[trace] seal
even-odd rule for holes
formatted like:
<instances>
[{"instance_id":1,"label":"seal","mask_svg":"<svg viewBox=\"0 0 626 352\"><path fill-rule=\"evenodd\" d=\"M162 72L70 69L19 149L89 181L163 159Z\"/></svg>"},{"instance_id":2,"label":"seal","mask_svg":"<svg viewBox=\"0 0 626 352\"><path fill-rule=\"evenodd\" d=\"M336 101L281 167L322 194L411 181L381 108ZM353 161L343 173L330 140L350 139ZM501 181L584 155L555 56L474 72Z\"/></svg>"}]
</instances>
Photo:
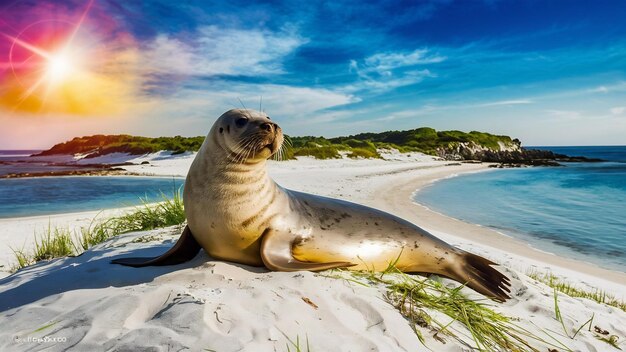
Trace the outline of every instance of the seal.
<instances>
[{"instance_id":1,"label":"seal","mask_svg":"<svg viewBox=\"0 0 626 352\"><path fill-rule=\"evenodd\" d=\"M425 273L441 275L465 284L476 291L498 301L509 299L510 279L491 266L495 263L477 255L455 248L412 223L391 214L372 208L341 200L294 191L281 187L267 175L266 160L282 152L283 136L282 129L263 112L235 109L225 113L217 119L192 163L184 187L184 204L188 223L176 245L164 254L155 258L131 258L115 259L113 263L137 267L156 265L173 265L192 259L202 247L213 258L255 266L264 266L274 271L322 270L336 268L363 269L381 271L393 264L400 270L409 273Z\"/></svg>"}]
</instances>

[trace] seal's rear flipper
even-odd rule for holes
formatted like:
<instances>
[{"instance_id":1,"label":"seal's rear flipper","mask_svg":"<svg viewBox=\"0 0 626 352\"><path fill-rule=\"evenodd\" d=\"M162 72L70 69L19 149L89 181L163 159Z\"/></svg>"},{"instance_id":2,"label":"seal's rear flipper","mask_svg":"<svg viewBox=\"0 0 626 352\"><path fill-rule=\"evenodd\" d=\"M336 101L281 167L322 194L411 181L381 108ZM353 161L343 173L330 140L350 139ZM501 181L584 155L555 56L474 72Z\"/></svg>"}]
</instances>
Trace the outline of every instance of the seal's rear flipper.
<instances>
[{"instance_id":1,"label":"seal's rear flipper","mask_svg":"<svg viewBox=\"0 0 626 352\"><path fill-rule=\"evenodd\" d=\"M461 251L461 258L455 262L452 273L443 274L466 285L474 290L499 302L503 302L510 298L510 279L505 275L491 266L498 264L480 256L467 252Z\"/></svg>"},{"instance_id":2,"label":"seal's rear flipper","mask_svg":"<svg viewBox=\"0 0 626 352\"><path fill-rule=\"evenodd\" d=\"M144 257L124 258L112 260L111 263L134 267L155 266L163 266L179 264L193 259L197 254L201 248L193 236L188 226L187 225L175 245L162 255L157 257Z\"/></svg>"},{"instance_id":3,"label":"seal's rear flipper","mask_svg":"<svg viewBox=\"0 0 626 352\"><path fill-rule=\"evenodd\" d=\"M278 271L297 271L301 270L314 271L318 271L336 268L347 267L356 265L349 262L328 262L324 263L306 262L300 261L294 258L292 254L293 240L293 234L283 234L274 230L268 229L262 238L261 247L261 257L263 262L268 269Z\"/></svg>"}]
</instances>

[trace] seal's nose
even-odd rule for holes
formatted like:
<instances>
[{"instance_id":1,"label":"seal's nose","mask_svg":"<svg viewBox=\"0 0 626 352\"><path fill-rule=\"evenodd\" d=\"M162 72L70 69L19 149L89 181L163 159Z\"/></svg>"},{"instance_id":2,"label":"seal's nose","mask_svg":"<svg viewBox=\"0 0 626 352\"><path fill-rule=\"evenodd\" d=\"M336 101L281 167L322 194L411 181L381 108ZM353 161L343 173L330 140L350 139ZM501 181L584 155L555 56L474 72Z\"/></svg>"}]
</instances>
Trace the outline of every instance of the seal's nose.
<instances>
[{"instance_id":1,"label":"seal's nose","mask_svg":"<svg viewBox=\"0 0 626 352\"><path fill-rule=\"evenodd\" d=\"M268 122L263 122L265 123L261 123L260 128L261 129L266 131L271 132L276 129L276 124Z\"/></svg>"}]
</instances>

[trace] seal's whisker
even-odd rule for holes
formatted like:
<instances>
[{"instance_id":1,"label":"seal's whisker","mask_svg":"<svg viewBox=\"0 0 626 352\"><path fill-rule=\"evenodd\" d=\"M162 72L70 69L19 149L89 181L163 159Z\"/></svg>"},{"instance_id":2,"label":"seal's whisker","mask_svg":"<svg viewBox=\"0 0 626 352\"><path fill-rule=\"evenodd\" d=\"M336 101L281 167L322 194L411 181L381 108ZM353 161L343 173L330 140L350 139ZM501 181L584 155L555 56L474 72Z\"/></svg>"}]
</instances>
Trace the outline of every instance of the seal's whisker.
<instances>
[{"instance_id":1,"label":"seal's whisker","mask_svg":"<svg viewBox=\"0 0 626 352\"><path fill-rule=\"evenodd\" d=\"M280 146L279 149L272 155L271 159L275 161L280 161Z\"/></svg>"},{"instance_id":2,"label":"seal's whisker","mask_svg":"<svg viewBox=\"0 0 626 352\"><path fill-rule=\"evenodd\" d=\"M240 102L244 109L246 117L247 116L250 120L252 117L240 98L238 97L239 102Z\"/></svg>"},{"instance_id":3,"label":"seal's whisker","mask_svg":"<svg viewBox=\"0 0 626 352\"><path fill-rule=\"evenodd\" d=\"M255 143L254 139L251 139L251 140L246 148L246 152L244 157L242 158L241 162L245 162L248 159L253 155L254 150L253 145L254 147Z\"/></svg>"},{"instance_id":4,"label":"seal's whisker","mask_svg":"<svg viewBox=\"0 0 626 352\"><path fill-rule=\"evenodd\" d=\"M247 139L245 138L241 140L231 149L231 150L234 155L229 155L228 158L233 160L233 162L237 160L239 156L244 150L245 152L245 144L247 143Z\"/></svg>"},{"instance_id":5,"label":"seal's whisker","mask_svg":"<svg viewBox=\"0 0 626 352\"><path fill-rule=\"evenodd\" d=\"M254 135L248 135L243 138L235 147L233 151L235 154L233 161L235 163L240 163L248 157L244 155L250 150L249 146L250 146L254 138Z\"/></svg>"},{"instance_id":6,"label":"seal's whisker","mask_svg":"<svg viewBox=\"0 0 626 352\"><path fill-rule=\"evenodd\" d=\"M258 140L258 135L255 133L250 136L250 140L246 147L247 151L245 157L243 161L247 160L249 157L253 156L257 148Z\"/></svg>"},{"instance_id":7,"label":"seal's whisker","mask_svg":"<svg viewBox=\"0 0 626 352\"><path fill-rule=\"evenodd\" d=\"M243 163L253 154L255 150L255 148L251 148L256 144L256 134L251 134L253 135L250 135L244 149L246 153L242 153L238 161L238 163Z\"/></svg>"},{"instance_id":8,"label":"seal's whisker","mask_svg":"<svg viewBox=\"0 0 626 352\"><path fill-rule=\"evenodd\" d=\"M243 144L245 141L246 140L241 140L231 149L233 153L237 154L243 150Z\"/></svg>"},{"instance_id":9,"label":"seal's whisker","mask_svg":"<svg viewBox=\"0 0 626 352\"><path fill-rule=\"evenodd\" d=\"M285 152L284 145L284 138L280 145L277 152L276 153L278 161L280 161L284 160Z\"/></svg>"},{"instance_id":10,"label":"seal's whisker","mask_svg":"<svg viewBox=\"0 0 626 352\"><path fill-rule=\"evenodd\" d=\"M283 144L287 145L289 148L293 148L293 144L292 143L291 138L285 135L283 137Z\"/></svg>"},{"instance_id":11,"label":"seal's whisker","mask_svg":"<svg viewBox=\"0 0 626 352\"><path fill-rule=\"evenodd\" d=\"M243 142L241 150L236 156L234 163L235 163L239 164L244 157L245 154L247 153L248 149L247 147L250 141L249 139L244 139Z\"/></svg>"},{"instance_id":12,"label":"seal's whisker","mask_svg":"<svg viewBox=\"0 0 626 352\"><path fill-rule=\"evenodd\" d=\"M278 150L276 154L275 154L277 161L281 161L284 160L284 151L282 143Z\"/></svg>"}]
</instances>

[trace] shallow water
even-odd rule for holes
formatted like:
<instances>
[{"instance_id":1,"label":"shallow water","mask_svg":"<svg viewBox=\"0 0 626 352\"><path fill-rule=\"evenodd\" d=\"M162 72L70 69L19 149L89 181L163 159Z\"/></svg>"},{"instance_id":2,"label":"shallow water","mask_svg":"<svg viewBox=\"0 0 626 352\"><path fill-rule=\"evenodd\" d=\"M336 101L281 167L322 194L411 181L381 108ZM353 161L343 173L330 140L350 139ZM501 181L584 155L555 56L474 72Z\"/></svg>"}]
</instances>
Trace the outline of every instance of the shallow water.
<instances>
[{"instance_id":1,"label":"shallow water","mask_svg":"<svg viewBox=\"0 0 626 352\"><path fill-rule=\"evenodd\" d=\"M96 210L122 207L141 204L141 198L150 201L157 201L162 199L161 192L170 197L183 185L183 179L179 178L96 176L66 176L58 177L0 179L0 218L43 215Z\"/></svg>"},{"instance_id":2,"label":"shallow water","mask_svg":"<svg viewBox=\"0 0 626 352\"><path fill-rule=\"evenodd\" d=\"M626 162L626 147L610 147L613 162L591 163L570 163L563 167L545 167L514 169L499 169L442 180L416 193L416 200L434 210L460 219L494 228L503 233L526 241L538 249L597 264L607 268L626 272ZM577 147L579 152L575 153L570 150L554 150L555 152L609 159L596 147Z\"/></svg>"},{"instance_id":3,"label":"shallow water","mask_svg":"<svg viewBox=\"0 0 626 352\"><path fill-rule=\"evenodd\" d=\"M0 176L15 173L39 173L43 172L66 171L81 169L86 169L80 167L72 166L52 165L54 164L43 162L31 162L28 157L33 154L40 152L40 150L0 150Z\"/></svg>"}]
</instances>

